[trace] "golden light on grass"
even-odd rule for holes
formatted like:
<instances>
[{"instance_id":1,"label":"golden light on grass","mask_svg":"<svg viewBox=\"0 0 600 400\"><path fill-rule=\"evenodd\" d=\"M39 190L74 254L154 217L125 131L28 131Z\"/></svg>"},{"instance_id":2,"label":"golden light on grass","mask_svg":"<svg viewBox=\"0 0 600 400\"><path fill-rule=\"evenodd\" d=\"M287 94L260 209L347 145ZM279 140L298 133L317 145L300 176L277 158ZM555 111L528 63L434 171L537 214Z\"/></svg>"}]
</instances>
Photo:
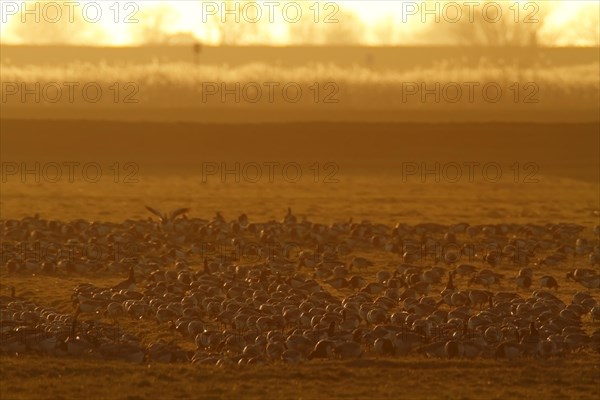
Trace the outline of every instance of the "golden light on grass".
<instances>
[{"instance_id":1,"label":"golden light on grass","mask_svg":"<svg viewBox=\"0 0 600 400\"><path fill-rule=\"evenodd\" d=\"M598 398L600 352L600 102L599 3L595 1L277 1L82 1L75 3L0 0L0 399L79 398L89 399L194 398L271 399L378 398ZM76 7L70 22L68 5Z\"/></svg>"}]
</instances>

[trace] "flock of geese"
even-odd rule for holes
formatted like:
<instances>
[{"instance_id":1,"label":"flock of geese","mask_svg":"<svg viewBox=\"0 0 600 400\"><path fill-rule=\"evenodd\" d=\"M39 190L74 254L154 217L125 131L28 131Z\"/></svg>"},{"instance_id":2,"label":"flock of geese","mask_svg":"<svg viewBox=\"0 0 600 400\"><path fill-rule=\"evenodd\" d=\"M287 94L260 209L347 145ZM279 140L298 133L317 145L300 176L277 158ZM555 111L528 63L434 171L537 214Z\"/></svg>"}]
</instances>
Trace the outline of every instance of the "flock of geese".
<instances>
[{"instance_id":1,"label":"flock of geese","mask_svg":"<svg viewBox=\"0 0 600 400\"><path fill-rule=\"evenodd\" d=\"M189 218L187 207L166 214L147 206L156 219L129 220L119 223L43 220L37 216L20 220L2 220L3 274L41 274L84 277L128 274L128 278L110 287L82 282L65 295L73 305L72 312L60 312L19 296L19 287L0 297L0 352L10 354L29 353L126 360L132 362L187 362L223 366L281 362L293 364L321 358L398 357L411 355L446 358L545 358L600 352L600 302L600 226L589 232L577 224L493 224L483 225L399 224L394 227L362 221L321 224L298 218L289 209L282 221L251 222L245 214L229 222L219 213L211 220ZM171 331L170 340L149 341L122 327L125 318L135 324L145 320ZM37 247L59 249L47 257L31 257ZM69 248L95 251L60 251Z\"/></svg>"}]
</instances>

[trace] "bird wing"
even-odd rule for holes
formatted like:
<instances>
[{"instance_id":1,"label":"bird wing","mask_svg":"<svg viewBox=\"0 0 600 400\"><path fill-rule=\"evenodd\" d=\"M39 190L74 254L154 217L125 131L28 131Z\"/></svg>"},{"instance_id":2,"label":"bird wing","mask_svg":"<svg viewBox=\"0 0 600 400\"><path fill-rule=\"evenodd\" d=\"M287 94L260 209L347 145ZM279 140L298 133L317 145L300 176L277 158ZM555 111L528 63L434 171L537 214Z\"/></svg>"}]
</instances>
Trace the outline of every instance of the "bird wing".
<instances>
[{"instance_id":1,"label":"bird wing","mask_svg":"<svg viewBox=\"0 0 600 400\"><path fill-rule=\"evenodd\" d=\"M186 213L190 211L190 209L188 208L180 208L175 210L170 213L170 219L172 220L176 218L178 216Z\"/></svg>"},{"instance_id":2,"label":"bird wing","mask_svg":"<svg viewBox=\"0 0 600 400\"><path fill-rule=\"evenodd\" d=\"M164 220L165 219L163 214L160 211L149 206L145 206L146 209L157 216L162 220Z\"/></svg>"}]
</instances>

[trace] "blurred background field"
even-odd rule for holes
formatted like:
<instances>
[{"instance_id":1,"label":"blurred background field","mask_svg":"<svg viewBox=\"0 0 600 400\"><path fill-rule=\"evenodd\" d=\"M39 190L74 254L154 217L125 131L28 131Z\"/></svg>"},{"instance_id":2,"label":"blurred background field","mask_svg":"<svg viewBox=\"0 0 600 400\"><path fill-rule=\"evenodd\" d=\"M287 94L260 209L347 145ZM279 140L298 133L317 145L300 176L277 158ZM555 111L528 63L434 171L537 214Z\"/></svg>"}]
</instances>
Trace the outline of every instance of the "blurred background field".
<instances>
[{"instance_id":1,"label":"blurred background field","mask_svg":"<svg viewBox=\"0 0 600 400\"><path fill-rule=\"evenodd\" d=\"M344 221L351 217L389 224L429 222L455 223L460 221L486 223L504 221L544 223L550 221L576 222L592 227L598 220L598 184L600 167L598 124L356 124L350 123L242 124L147 123L85 121L33 121L3 120L1 124L3 187L1 195L2 218L19 218L37 213L43 216L64 219L84 218L117 221L127 218L146 218L145 204L165 209L191 206L194 215L210 219L218 210L231 219L245 212L255 219L280 219L283 211L290 205L298 215L330 222ZM102 174L95 184L82 178L82 165L96 162ZM61 180L55 183L45 178L56 175L51 167L44 176L44 165L57 162L61 167ZM69 183L66 162L78 162L73 183ZM489 162L498 165L501 175L498 179L493 168L485 174L482 167ZM276 162L271 180L264 163ZM444 168L450 163L458 164L461 176L455 180L456 168ZM255 167L243 168L250 163L258 164L261 169L259 176ZM474 163L472 179L465 163ZM283 167L291 163L293 167L284 175ZM18 169L10 173L7 168L9 163ZM134 163L136 168L125 166L129 162ZM26 168L35 172L23 174Z\"/></svg>"},{"instance_id":2,"label":"blurred background field","mask_svg":"<svg viewBox=\"0 0 600 400\"><path fill-rule=\"evenodd\" d=\"M598 52L591 49L547 49L530 52L516 49L467 49L455 50L431 48L375 48L353 47L327 53L317 48L236 48L207 50L196 63L184 59L193 57L192 47L140 48L127 54L120 50L95 49L80 53L65 47L40 50L41 56L35 48L9 48L3 52L0 77L2 81L4 116L10 118L78 118L174 120L223 122L232 121L267 121L346 120L431 122L500 120L538 122L599 121L597 110L600 105L600 65ZM93 87L88 93L99 101L90 101L82 89L89 82L101 88L100 96ZM67 82L79 82L70 99ZM24 95L25 90L35 90L36 82L41 96Z\"/></svg>"},{"instance_id":3,"label":"blurred background field","mask_svg":"<svg viewBox=\"0 0 600 400\"><path fill-rule=\"evenodd\" d=\"M334 121L452 122L461 121L597 122L600 103L599 5L595 2L479 2L473 11L464 3L442 1L426 3L397 1L281 2L271 16L264 2L240 1L209 2L193 1L152 2L142 1L127 3L118 18L113 18L115 10L103 4L101 20L91 24L76 12L72 22L64 18L55 23L39 23L16 12L4 20L0 59L4 118L149 120L156 121L237 122ZM104 93L98 102L88 102L77 90L74 103L67 100L67 89L56 103L19 95L37 82L43 87L52 82L64 88L64 82L98 83ZM284 16L282 10L291 6L298 11L298 19ZM266 82L278 83L273 102L270 98ZM493 8L499 19L492 22L481 10ZM291 102L282 92L283 86L293 84L290 94ZM240 10L237 17L222 15L223 10ZM240 100L223 92L233 89L242 94ZM471 101L467 83L477 84ZM207 84L219 91L206 97ZM12 84L25 85L14 95ZM495 86L487 93L482 90L487 83ZM294 91L299 88L303 92L295 102ZM49 88L47 97L54 97L55 89ZM496 97L495 87L503 91Z\"/></svg>"}]
</instances>

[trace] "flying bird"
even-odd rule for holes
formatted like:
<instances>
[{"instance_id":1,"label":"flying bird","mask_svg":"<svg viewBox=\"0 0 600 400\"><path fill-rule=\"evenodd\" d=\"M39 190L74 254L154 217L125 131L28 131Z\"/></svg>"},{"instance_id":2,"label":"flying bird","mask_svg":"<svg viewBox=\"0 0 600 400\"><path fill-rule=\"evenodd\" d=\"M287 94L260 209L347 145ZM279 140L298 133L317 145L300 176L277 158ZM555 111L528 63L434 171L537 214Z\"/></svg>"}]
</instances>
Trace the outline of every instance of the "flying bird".
<instances>
[{"instance_id":1,"label":"flying bird","mask_svg":"<svg viewBox=\"0 0 600 400\"><path fill-rule=\"evenodd\" d=\"M160 222L164 224L165 223L175 220L178 216L188 213L190 210L190 208L181 208L174 210L167 214L149 206L145 206L145 208L153 214L159 217Z\"/></svg>"}]
</instances>

